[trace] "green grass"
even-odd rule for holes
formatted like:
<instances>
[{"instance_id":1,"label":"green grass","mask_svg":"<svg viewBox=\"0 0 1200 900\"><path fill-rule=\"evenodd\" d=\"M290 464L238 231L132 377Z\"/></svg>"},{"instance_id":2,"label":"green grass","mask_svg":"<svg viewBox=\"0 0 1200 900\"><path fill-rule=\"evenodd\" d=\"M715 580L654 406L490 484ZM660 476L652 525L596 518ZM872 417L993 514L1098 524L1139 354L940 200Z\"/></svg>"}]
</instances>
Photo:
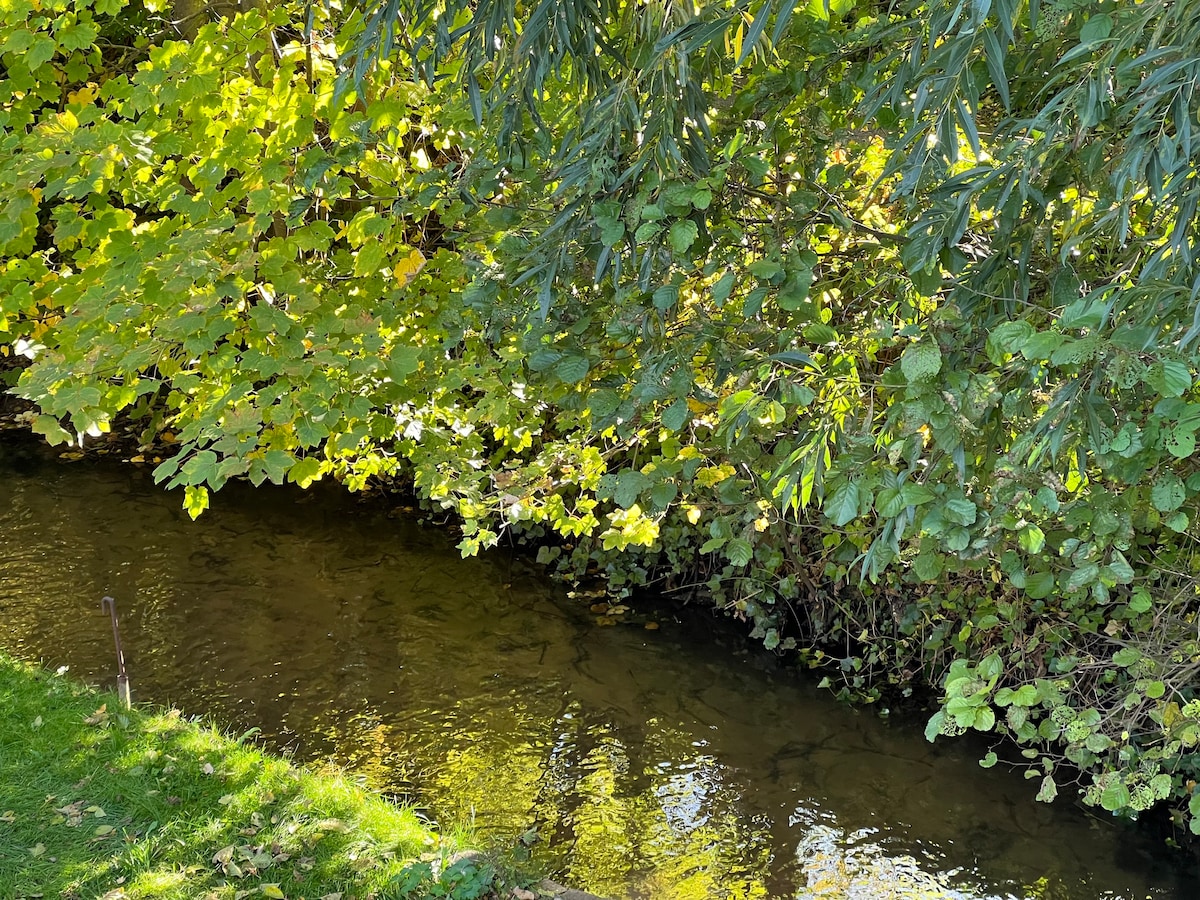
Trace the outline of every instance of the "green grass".
<instances>
[{"instance_id":1,"label":"green grass","mask_svg":"<svg viewBox=\"0 0 1200 900\"><path fill-rule=\"evenodd\" d=\"M0 898L202 898L212 900L271 897L293 900L443 897L462 900L495 894L493 867L475 859L444 865L459 847L459 839L437 835L411 811L395 807L334 775L314 774L183 718L178 711L124 711L113 694L102 694L0 654Z\"/></svg>"}]
</instances>

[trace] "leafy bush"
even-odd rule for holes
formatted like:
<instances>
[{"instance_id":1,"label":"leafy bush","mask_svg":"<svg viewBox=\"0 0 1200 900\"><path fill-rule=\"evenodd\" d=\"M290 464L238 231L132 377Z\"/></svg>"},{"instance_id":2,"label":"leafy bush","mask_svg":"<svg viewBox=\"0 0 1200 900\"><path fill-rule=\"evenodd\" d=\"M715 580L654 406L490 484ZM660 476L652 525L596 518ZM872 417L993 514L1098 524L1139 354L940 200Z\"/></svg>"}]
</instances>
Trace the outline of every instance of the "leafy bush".
<instances>
[{"instance_id":1,"label":"leafy bush","mask_svg":"<svg viewBox=\"0 0 1200 900\"><path fill-rule=\"evenodd\" d=\"M505 3L380 5L403 18L393 53L375 54L383 18L357 12L305 26L299 10L252 11L203 26L192 43L157 40L144 10L60 1L5 10L0 28L5 155L0 160L0 326L28 362L15 388L41 410L33 427L53 441L86 441L124 415L178 450L155 470L197 516L228 478L308 484L329 474L356 489L399 476L462 522L464 554L514 533L567 573L602 572L619 595L644 585L697 594L749 623L768 648L793 649L848 696L871 699L919 680L945 685L929 737L976 729L1015 740L1047 800L1074 778L1090 803L1132 814L1167 800L1200 832L1196 613L1197 401L1196 229L1190 89L1200 44L1195 3L920 4L783 7L623 7L579 32L544 3L520 37L503 35ZM539 46L545 66L522 65Z\"/></svg>"}]
</instances>

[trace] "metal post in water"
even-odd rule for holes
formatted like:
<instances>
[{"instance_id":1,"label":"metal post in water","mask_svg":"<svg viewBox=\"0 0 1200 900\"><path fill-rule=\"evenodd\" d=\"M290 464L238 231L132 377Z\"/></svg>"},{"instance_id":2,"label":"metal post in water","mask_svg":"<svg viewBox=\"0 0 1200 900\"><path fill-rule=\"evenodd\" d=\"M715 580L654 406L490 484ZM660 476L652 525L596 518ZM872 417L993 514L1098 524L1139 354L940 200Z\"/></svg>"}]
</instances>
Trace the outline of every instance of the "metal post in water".
<instances>
[{"instance_id":1,"label":"metal post in water","mask_svg":"<svg viewBox=\"0 0 1200 900\"><path fill-rule=\"evenodd\" d=\"M101 609L108 612L111 620L118 665L117 690L121 701L126 709L130 709L131 703L130 687L125 664L119 631L117 613L114 599L108 595L101 599Z\"/></svg>"}]
</instances>

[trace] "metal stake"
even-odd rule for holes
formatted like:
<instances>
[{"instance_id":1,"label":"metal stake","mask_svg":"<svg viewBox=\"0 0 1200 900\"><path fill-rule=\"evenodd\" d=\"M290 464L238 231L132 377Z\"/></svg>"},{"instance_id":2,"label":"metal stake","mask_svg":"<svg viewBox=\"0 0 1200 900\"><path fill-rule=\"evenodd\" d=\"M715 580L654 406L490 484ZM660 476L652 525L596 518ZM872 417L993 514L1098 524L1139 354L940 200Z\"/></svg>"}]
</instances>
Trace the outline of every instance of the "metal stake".
<instances>
[{"instance_id":1,"label":"metal stake","mask_svg":"<svg viewBox=\"0 0 1200 900\"><path fill-rule=\"evenodd\" d=\"M118 665L117 690L121 701L126 709L130 709L131 703L130 687L125 664L118 625L118 618L114 599L108 595L101 599L101 609L108 612L111 620Z\"/></svg>"}]
</instances>

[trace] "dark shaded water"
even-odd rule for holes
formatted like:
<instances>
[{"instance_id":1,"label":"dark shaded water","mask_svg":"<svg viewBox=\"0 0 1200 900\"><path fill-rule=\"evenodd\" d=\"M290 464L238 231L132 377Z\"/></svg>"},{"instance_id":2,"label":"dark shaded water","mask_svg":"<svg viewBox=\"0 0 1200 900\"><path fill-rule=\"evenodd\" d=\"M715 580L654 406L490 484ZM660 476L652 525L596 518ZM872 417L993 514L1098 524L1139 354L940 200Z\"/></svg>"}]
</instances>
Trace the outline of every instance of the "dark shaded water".
<instances>
[{"instance_id":1,"label":"dark shaded water","mask_svg":"<svg viewBox=\"0 0 1200 900\"><path fill-rule=\"evenodd\" d=\"M483 833L509 838L536 827L535 851L564 881L616 898L923 898L1038 898L1042 900L1193 898L1200 895L1172 859L1159 856L1147 837L1064 804L1033 804L1036 785L1007 772L980 770L969 748L926 744L919 722L896 724L843 708L758 653L716 643L702 628L667 621L655 632L630 623L601 627L593 614L524 564L499 554L462 561L446 534L404 522L338 494L228 487L196 524L141 471L129 467L59 463L0 442L0 645L102 685L113 683L111 633L97 603L106 592L117 597L135 698L206 714L234 731L260 725L268 744L350 768L374 788L410 797L440 820L473 822Z\"/></svg>"}]
</instances>

